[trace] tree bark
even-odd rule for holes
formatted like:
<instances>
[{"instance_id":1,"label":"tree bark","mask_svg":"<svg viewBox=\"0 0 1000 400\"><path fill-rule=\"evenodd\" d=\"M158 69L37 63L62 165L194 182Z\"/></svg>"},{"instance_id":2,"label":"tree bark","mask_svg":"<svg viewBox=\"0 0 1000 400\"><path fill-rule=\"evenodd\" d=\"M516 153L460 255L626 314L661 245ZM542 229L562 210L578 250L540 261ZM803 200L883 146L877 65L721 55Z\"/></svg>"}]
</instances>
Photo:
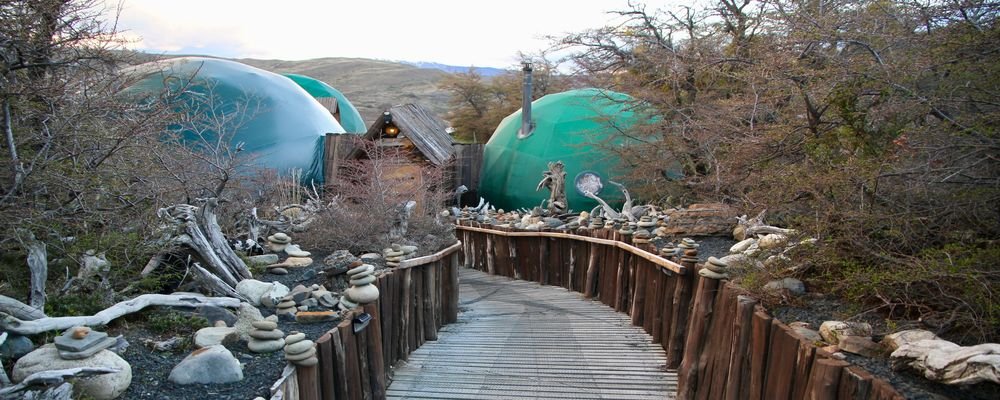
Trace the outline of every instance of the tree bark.
<instances>
[{"instance_id":1,"label":"tree bark","mask_svg":"<svg viewBox=\"0 0 1000 400\"><path fill-rule=\"evenodd\" d=\"M116 304L92 316L49 317L30 321L24 321L10 315L0 313L0 329L20 335L33 335L54 330L63 330L77 326L101 326L106 325L111 321L125 315L139 311L149 306L199 307L207 305L212 306L234 308L239 307L240 300L236 298L224 297L207 297L192 295L179 295L146 294Z\"/></svg>"}]
</instances>

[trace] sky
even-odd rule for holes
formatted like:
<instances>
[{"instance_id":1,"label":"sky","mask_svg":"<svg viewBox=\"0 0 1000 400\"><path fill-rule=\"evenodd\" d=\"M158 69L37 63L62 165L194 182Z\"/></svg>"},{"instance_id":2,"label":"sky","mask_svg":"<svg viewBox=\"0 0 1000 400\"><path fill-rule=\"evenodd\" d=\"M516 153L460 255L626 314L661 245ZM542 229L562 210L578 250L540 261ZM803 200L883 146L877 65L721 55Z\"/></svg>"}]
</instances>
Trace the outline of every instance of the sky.
<instances>
[{"instance_id":1,"label":"sky","mask_svg":"<svg viewBox=\"0 0 1000 400\"><path fill-rule=\"evenodd\" d=\"M550 46L550 41L544 38L608 25L615 18L606 11L626 9L628 0L359 0L353 1L325 0L123 0L117 26L131 42L130 48L153 53L207 55L231 58L254 58L296 60L326 57L352 57L392 60L437 62L450 65L505 68L517 65L517 52L535 53ZM113 9L118 0L107 0Z\"/></svg>"}]
</instances>

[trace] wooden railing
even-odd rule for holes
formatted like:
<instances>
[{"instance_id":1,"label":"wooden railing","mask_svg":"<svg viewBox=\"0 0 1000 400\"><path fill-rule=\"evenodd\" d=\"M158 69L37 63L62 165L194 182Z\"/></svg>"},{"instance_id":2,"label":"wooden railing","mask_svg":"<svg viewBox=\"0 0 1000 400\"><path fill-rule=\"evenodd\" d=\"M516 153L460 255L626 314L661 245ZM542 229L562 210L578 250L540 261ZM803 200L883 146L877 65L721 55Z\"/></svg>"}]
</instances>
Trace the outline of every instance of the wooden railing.
<instances>
[{"instance_id":1,"label":"wooden railing","mask_svg":"<svg viewBox=\"0 0 1000 400\"><path fill-rule=\"evenodd\" d=\"M402 360L428 340L437 340L437 331L444 325L457 321L458 305L458 275L460 242L432 255L403 261L398 266L379 276L374 284L379 288L380 296L377 302L353 309L347 318L316 340L318 365L308 367L287 365L280 379L271 387L271 400L329 400L384 399L388 378L388 367ZM364 313L370 315L371 319L367 326L355 333L353 320Z\"/></svg>"},{"instance_id":2,"label":"wooden railing","mask_svg":"<svg viewBox=\"0 0 1000 400\"><path fill-rule=\"evenodd\" d=\"M727 282L701 276L695 273L699 268L691 259L664 259L648 244L631 244L628 237L609 229L599 229L572 234L556 232L528 232L464 222L457 227L464 249L464 266L490 273L574 290L631 316L633 325L642 327L666 351L668 368L678 369L678 399L867 399L872 400L903 399L890 384L818 348L772 317L752 298L740 295L740 288Z\"/></svg>"}]
</instances>

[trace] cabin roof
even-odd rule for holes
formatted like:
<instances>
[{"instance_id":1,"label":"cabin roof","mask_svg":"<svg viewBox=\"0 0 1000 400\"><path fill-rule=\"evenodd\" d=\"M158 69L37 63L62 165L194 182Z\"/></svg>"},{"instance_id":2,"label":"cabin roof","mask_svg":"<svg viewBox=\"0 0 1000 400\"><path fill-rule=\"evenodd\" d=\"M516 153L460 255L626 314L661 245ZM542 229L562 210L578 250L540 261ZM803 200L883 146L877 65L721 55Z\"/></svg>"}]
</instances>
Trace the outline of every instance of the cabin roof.
<instances>
[{"instance_id":1,"label":"cabin roof","mask_svg":"<svg viewBox=\"0 0 1000 400\"><path fill-rule=\"evenodd\" d=\"M400 134L409 139L424 156L428 160L438 166L443 165L454 158L455 152L452 146L453 140L446 130L445 122L421 106L411 103L409 104L397 105L386 110L392 117L392 123L400 129ZM370 140L378 140L385 123L384 119L380 116L372 124L363 138Z\"/></svg>"}]
</instances>

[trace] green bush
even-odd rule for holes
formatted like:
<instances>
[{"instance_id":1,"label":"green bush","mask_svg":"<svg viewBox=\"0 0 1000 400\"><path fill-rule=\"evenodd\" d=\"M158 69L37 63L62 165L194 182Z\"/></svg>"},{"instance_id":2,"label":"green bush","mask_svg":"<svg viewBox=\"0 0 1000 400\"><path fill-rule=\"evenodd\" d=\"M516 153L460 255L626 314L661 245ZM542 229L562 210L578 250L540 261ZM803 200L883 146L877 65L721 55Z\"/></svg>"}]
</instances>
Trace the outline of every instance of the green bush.
<instances>
[{"instance_id":1,"label":"green bush","mask_svg":"<svg viewBox=\"0 0 1000 400\"><path fill-rule=\"evenodd\" d=\"M156 312L152 313L147 316L147 326L151 331L159 333L182 334L192 333L202 328L210 326L208 322L204 317L187 315L174 311L167 311L165 312Z\"/></svg>"}]
</instances>

